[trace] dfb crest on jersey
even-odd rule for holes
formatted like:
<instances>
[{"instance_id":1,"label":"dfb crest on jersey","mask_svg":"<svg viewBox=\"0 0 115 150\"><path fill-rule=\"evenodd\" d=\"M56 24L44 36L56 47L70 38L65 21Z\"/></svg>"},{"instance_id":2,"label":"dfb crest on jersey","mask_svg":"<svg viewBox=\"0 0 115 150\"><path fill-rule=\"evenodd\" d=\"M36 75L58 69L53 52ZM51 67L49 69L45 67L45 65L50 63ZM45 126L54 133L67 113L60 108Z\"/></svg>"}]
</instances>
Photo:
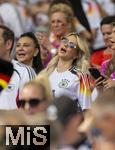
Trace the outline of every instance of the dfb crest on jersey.
<instances>
[{"instance_id":1,"label":"dfb crest on jersey","mask_svg":"<svg viewBox=\"0 0 115 150\"><path fill-rule=\"evenodd\" d=\"M65 88L69 85L68 84L70 81L66 79L62 79L60 83L57 85L61 88Z\"/></svg>"}]
</instances>

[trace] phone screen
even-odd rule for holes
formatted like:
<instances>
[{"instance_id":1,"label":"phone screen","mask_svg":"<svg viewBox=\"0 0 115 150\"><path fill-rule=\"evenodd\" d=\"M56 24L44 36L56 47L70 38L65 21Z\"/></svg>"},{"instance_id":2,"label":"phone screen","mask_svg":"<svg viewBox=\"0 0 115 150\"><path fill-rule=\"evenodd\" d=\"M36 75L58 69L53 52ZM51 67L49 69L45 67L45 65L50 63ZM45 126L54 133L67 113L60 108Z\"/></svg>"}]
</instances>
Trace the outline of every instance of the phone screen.
<instances>
[{"instance_id":1,"label":"phone screen","mask_svg":"<svg viewBox=\"0 0 115 150\"><path fill-rule=\"evenodd\" d=\"M102 77L101 81L102 80L106 78L105 77L101 75L98 69L94 68L89 68L89 71L92 76L96 79L99 79L97 78Z\"/></svg>"}]
</instances>

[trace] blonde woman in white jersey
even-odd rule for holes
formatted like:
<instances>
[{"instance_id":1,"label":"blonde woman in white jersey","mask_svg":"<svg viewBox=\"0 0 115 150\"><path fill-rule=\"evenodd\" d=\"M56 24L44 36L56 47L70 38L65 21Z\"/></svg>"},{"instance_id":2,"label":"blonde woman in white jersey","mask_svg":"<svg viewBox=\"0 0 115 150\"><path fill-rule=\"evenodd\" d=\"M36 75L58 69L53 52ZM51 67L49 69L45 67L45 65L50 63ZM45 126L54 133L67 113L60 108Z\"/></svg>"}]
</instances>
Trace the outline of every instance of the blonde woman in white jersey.
<instances>
[{"instance_id":1,"label":"blonde woman in white jersey","mask_svg":"<svg viewBox=\"0 0 115 150\"><path fill-rule=\"evenodd\" d=\"M58 96L64 95L68 96L79 103L83 110L88 109L89 109L91 104L90 97L90 88L89 79L87 73L87 72L89 65L88 59L89 57L89 52L86 41L81 37L75 33L71 33L62 38L60 46L58 50L58 54L53 58L47 67L46 70L49 76L50 84L51 84L52 92L55 97L60 97Z\"/></svg>"}]
</instances>

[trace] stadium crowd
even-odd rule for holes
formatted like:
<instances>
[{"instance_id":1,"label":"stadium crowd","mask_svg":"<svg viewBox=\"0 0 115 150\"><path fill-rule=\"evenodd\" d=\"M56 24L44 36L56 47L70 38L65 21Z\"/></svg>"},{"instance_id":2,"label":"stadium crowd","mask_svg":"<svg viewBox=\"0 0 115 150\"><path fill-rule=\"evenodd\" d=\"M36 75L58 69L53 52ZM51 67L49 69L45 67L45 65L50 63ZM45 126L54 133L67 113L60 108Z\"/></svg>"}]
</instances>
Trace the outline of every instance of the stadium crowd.
<instances>
[{"instance_id":1,"label":"stadium crowd","mask_svg":"<svg viewBox=\"0 0 115 150\"><path fill-rule=\"evenodd\" d=\"M50 125L50 146L45 149L58 150L115 150L115 77L115 0L0 0L0 150L10 150L18 149L18 147L7 147L3 146L5 133L3 129L3 125ZM27 145L20 149L33 149Z\"/></svg>"}]
</instances>

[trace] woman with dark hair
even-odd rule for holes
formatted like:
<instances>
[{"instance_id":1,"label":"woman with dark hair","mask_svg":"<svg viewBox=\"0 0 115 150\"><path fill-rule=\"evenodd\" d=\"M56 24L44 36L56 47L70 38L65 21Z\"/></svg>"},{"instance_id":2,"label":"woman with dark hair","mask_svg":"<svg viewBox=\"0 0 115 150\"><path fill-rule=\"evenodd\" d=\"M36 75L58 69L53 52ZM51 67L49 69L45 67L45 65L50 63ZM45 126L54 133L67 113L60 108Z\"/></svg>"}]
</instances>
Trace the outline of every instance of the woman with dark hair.
<instances>
[{"instance_id":1,"label":"woman with dark hair","mask_svg":"<svg viewBox=\"0 0 115 150\"><path fill-rule=\"evenodd\" d=\"M43 68L43 66L40 55L40 47L38 41L35 36L34 33L30 32L25 32L27 33L22 34L19 38L16 45L16 58L18 61L23 63L27 65L32 67L35 71L37 73L39 73Z\"/></svg>"},{"instance_id":2,"label":"woman with dark hair","mask_svg":"<svg viewBox=\"0 0 115 150\"><path fill-rule=\"evenodd\" d=\"M99 93L100 95L100 92L107 92L105 91L109 88L115 88L115 22L113 22L112 25L112 32L109 36L108 39L109 37L110 43L110 47L112 51L112 58L104 61L101 66L100 73L101 71L101 75L105 77L105 79L102 79L102 77L99 77L96 81L96 87L93 92L92 95L92 99L95 100Z\"/></svg>"}]
</instances>

